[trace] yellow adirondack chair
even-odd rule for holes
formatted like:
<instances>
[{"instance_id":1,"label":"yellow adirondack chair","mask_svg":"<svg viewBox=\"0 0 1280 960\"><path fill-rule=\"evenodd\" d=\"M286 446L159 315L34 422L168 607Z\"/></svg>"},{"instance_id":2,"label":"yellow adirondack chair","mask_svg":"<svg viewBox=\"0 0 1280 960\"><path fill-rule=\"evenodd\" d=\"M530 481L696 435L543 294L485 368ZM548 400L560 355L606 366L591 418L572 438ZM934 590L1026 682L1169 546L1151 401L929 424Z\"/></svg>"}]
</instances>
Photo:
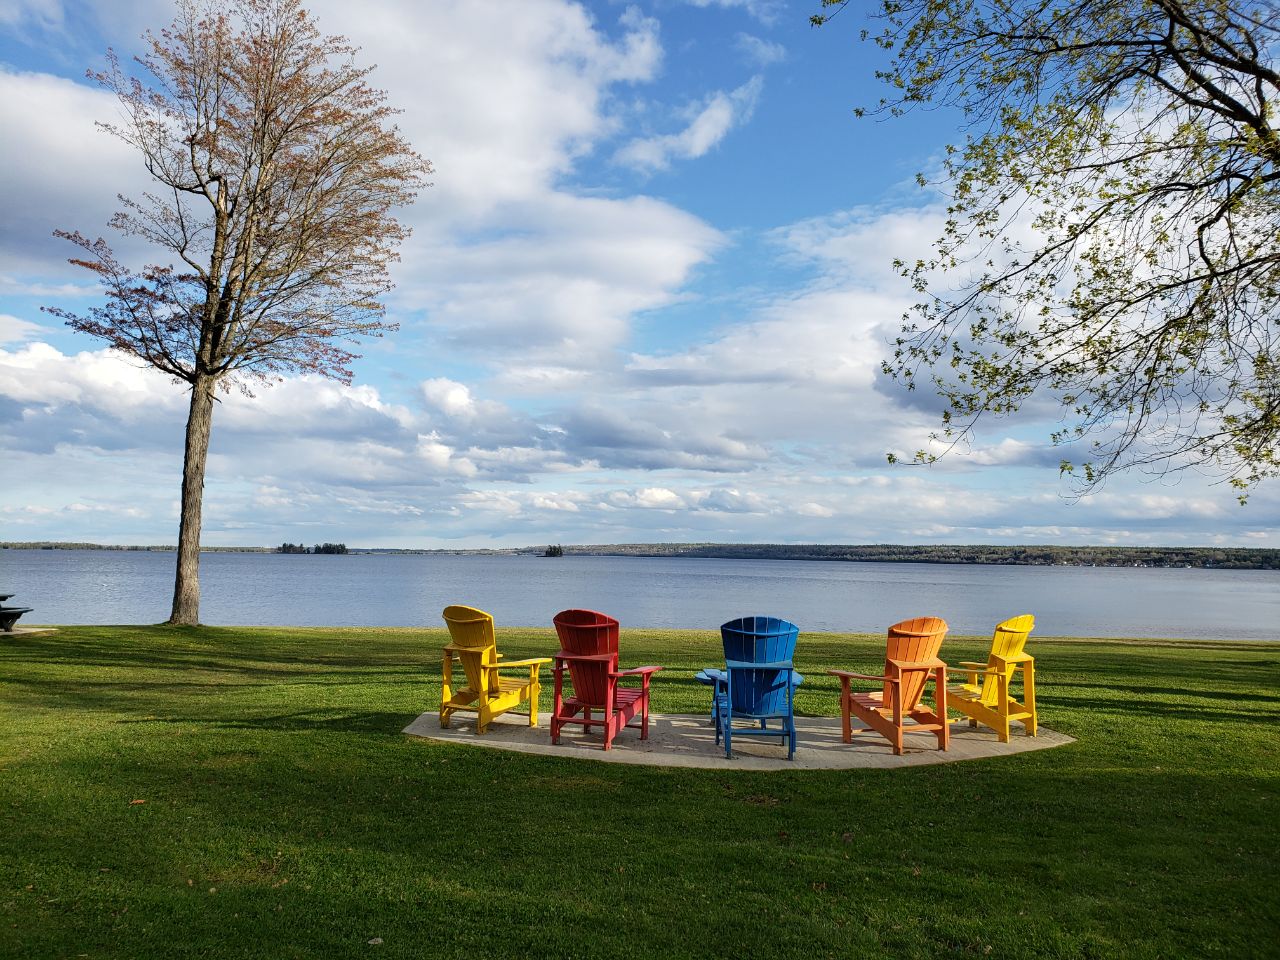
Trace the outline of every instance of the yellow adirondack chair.
<instances>
[{"instance_id":1,"label":"yellow adirondack chair","mask_svg":"<svg viewBox=\"0 0 1280 960\"><path fill-rule=\"evenodd\" d=\"M1037 715L1035 701L1034 658L1023 651L1028 637L1034 626L1034 616L1027 614L1008 619L995 627L990 654L987 663L961 662L958 667L967 674L966 683L948 690L947 705L964 713L973 728L980 722L995 729L1001 742L1010 742L1010 721L1021 720L1028 736L1037 736ZM1017 668L1022 668L1024 702L1020 703L1012 697L1011 686Z\"/></svg>"},{"instance_id":2,"label":"yellow adirondack chair","mask_svg":"<svg viewBox=\"0 0 1280 960\"><path fill-rule=\"evenodd\" d=\"M539 666L551 662L551 658L537 658L499 663L502 655L497 652L493 618L490 614L468 606L452 605L445 608L442 614L450 632L451 643L444 647L442 697L439 719L442 728L447 728L453 713L459 710L477 713L476 733L484 734L493 719L529 700L529 726L536 726L538 721ZM454 689L453 668L455 660L462 663L467 685ZM518 678L502 677L500 671L527 667L529 676Z\"/></svg>"}]
</instances>

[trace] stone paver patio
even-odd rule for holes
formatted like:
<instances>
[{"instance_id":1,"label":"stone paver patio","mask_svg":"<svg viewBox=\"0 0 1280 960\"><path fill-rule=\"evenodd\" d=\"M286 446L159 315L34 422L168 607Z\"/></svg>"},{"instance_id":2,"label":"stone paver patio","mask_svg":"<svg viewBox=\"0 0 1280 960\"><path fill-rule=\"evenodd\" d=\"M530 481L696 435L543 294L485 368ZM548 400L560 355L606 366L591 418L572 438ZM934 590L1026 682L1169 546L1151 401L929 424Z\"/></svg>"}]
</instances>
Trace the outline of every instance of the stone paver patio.
<instances>
[{"instance_id":1,"label":"stone paver patio","mask_svg":"<svg viewBox=\"0 0 1280 960\"><path fill-rule=\"evenodd\" d=\"M786 760L784 745L750 737L734 738L734 759L726 759L706 715L650 715L649 740L640 741L638 728L628 728L614 739L611 751L602 751L602 735L564 728L559 747L551 744L546 713L541 716L538 727L529 727L527 715L506 713L494 721L485 735L476 735L473 717L455 714L450 729L440 729L437 711L420 715L403 732L408 735L457 744L551 756L572 757L618 763L715 769L770 770L800 770L905 767L1010 755L1074 743L1074 738L1040 727L1037 738L1026 737L1018 725L1009 744L1001 744L993 731L985 727L971 728L963 721L953 724L949 751L938 751L933 734L907 735L905 755L896 757L885 739L870 733L855 735L853 744L842 743L839 718L796 717L798 744L793 761Z\"/></svg>"}]
</instances>

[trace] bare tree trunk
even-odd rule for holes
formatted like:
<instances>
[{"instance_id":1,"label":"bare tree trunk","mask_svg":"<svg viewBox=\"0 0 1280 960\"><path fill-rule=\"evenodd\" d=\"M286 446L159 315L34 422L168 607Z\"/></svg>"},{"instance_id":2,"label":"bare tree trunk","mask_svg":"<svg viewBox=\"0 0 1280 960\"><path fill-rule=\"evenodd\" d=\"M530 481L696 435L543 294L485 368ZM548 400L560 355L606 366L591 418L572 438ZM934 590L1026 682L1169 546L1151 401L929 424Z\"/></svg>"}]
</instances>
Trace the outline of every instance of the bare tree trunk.
<instances>
[{"instance_id":1,"label":"bare tree trunk","mask_svg":"<svg viewBox=\"0 0 1280 960\"><path fill-rule=\"evenodd\" d=\"M215 377L198 376L192 387L189 416L187 424L182 489L181 512L173 606L168 623L178 625L198 625L200 593L198 578L203 489L213 410Z\"/></svg>"}]
</instances>

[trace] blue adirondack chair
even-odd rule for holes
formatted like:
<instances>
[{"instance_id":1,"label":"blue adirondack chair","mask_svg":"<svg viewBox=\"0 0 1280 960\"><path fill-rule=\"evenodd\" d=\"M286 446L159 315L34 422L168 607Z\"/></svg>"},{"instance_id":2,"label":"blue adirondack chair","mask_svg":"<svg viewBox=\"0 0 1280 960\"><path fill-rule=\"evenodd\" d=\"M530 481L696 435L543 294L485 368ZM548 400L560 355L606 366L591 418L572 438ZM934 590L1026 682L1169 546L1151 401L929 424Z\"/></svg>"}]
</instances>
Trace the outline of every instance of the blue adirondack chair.
<instances>
[{"instance_id":1,"label":"blue adirondack chair","mask_svg":"<svg viewBox=\"0 0 1280 960\"><path fill-rule=\"evenodd\" d=\"M792 660L799 630L795 624L775 617L740 617L721 626L722 640L726 661L722 677L716 677L713 713L718 744L723 740L727 759L732 758L732 737L741 735L785 738L787 742L789 760L793 758L796 742L793 702L795 686L804 679L794 671ZM734 720L746 721L751 725L734 727ZM774 727L768 721L778 721Z\"/></svg>"}]
</instances>

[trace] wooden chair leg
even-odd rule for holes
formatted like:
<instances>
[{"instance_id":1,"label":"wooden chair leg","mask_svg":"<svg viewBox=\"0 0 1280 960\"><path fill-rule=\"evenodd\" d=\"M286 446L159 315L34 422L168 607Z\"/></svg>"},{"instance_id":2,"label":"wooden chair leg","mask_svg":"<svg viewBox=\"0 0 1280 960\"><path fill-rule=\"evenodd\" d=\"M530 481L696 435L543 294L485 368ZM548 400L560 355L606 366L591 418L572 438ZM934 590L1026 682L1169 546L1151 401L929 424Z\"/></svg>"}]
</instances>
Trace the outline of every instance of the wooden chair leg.
<instances>
[{"instance_id":1,"label":"wooden chair leg","mask_svg":"<svg viewBox=\"0 0 1280 960\"><path fill-rule=\"evenodd\" d=\"M902 696L901 683L893 683L891 699L893 717L892 722L893 737L891 741L895 755L904 755L904 720L902 708Z\"/></svg>"},{"instance_id":2,"label":"wooden chair leg","mask_svg":"<svg viewBox=\"0 0 1280 960\"><path fill-rule=\"evenodd\" d=\"M999 724L996 728L998 739L1001 743L1008 743L1010 739L1010 723L1008 714L1010 710L1010 696L1008 678L1002 674L996 676L997 696L996 711L999 718Z\"/></svg>"},{"instance_id":3,"label":"wooden chair leg","mask_svg":"<svg viewBox=\"0 0 1280 960\"><path fill-rule=\"evenodd\" d=\"M849 678L842 677L841 705L842 723L842 734L843 742L852 743L851 714L851 698Z\"/></svg>"},{"instance_id":4,"label":"wooden chair leg","mask_svg":"<svg viewBox=\"0 0 1280 960\"><path fill-rule=\"evenodd\" d=\"M554 684L553 709L551 721L551 737L553 745L559 745L562 723L560 719L563 709L562 683L563 679L563 668L555 670ZM557 666L560 667L562 661L557 661Z\"/></svg>"},{"instance_id":5,"label":"wooden chair leg","mask_svg":"<svg viewBox=\"0 0 1280 960\"><path fill-rule=\"evenodd\" d=\"M948 751L950 742L950 725L947 719L947 696L945 672L945 668L940 668L935 671L935 696L936 710L941 726L937 736L939 747L942 751Z\"/></svg>"},{"instance_id":6,"label":"wooden chair leg","mask_svg":"<svg viewBox=\"0 0 1280 960\"><path fill-rule=\"evenodd\" d=\"M1034 737L1038 735L1038 720L1035 695L1034 661L1027 661L1023 666L1024 700L1026 709L1031 714L1024 722L1027 735Z\"/></svg>"}]
</instances>

